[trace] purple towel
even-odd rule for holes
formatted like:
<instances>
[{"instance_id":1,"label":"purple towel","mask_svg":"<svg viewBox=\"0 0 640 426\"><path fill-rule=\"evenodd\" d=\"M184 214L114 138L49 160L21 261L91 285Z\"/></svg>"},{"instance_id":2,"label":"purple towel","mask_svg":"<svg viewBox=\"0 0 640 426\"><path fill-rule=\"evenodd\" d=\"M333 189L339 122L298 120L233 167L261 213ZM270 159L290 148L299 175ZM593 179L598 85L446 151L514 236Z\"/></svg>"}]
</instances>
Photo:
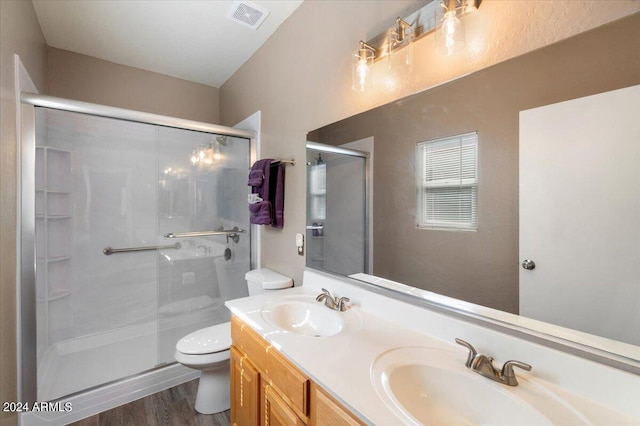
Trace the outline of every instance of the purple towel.
<instances>
[{"instance_id":1,"label":"purple towel","mask_svg":"<svg viewBox=\"0 0 640 426\"><path fill-rule=\"evenodd\" d=\"M264 171L262 170L251 170L249 174L248 183L248 185L254 187L261 187L264 181Z\"/></svg>"},{"instance_id":2,"label":"purple towel","mask_svg":"<svg viewBox=\"0 0 640 426\"><path fill-rule=\"evenodd\" d=\"M273 222L273 213L272 205L270 201L270 177L271 159L257 160L253 165L249 174L248 185L251 185L251 192L260 195L258 196L264 200L258 203L249 205L250 221L251 224L268 225Z\"/></svg>"},{"instance_id":3,"label":"purple towel","mask_svg":"<svg viewBox=\"0 0 640 426\"><path fill-rule=\"evenodd\" d=\"M250 219L251 224L265 225L269 225L273 223L272 216L272 207L270 201L263 201L258 203L252 204L249 205Z\"/></svg>"},{"instance_id":4,"label":"purple towel","mask_svg":"<svg viewBox=\"0 0 640 426\"><path fill-rule=\"evenodd\" d=\"M284 224L284 202L285 168L284 164L280 163L275 166L278 170L275 170L276 174L276 183L274 201L273 208L274 206L274 214L272 226L276 228L283 228Z\"/></svg>"},{"instance_id":5,"label":"purple towel","mask_svg":"<svg viewBox=\"0 0 640 426\"><path fill-rule=\"evenodd\" d=\"M272 159L257 160L253 165L249 174L248 183L252 188L252 193L258 194L263 201L249 205L250 219L250 224L270 225L276 228L283 228L284 224L284 195L285 173L285 166L278 162L272 164Z\"/></svg>"},{"instance_id":6,"label":"purple towel","mask_svg":"<svg viewBox=\"0 0 640 426\"><path fill-rule=\"evenodd\" d=\"M264 160L259 160L254 163L249 174L249 180L248 185L252 187L252 193L258 193L263 200L268 200L269 190L270 166L273 159L262 159ZM259 184L256 176L260 176L261 178ZM252 181L254 181L258 184L252 184Z\"/></svg>"}]
</instances>

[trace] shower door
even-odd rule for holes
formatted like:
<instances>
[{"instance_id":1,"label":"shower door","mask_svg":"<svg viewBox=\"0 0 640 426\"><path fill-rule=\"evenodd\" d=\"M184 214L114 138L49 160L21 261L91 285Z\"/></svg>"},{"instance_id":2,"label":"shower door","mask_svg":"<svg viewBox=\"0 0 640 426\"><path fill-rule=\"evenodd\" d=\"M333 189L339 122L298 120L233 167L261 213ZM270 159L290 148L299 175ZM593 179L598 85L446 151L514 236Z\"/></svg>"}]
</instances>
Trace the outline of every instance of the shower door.
<instances>
[{"instance_id":1,"label":"shower door","mask_svg":"<svg viewBox=\"0 0 640 426\"><path fill-rule=\"evenodd\" d=\"M176 244L181 248L160 249L158 259L158 364L174 362L175 343L191 331L230 320L230 313L224 305L224 301L249 295L244 276L250 266L249 212L247 206L247 176L250 165L248 140L181 129L161 127L158 131L158 171L159 181L157 246ZM224 235L203 235L209 232L231 231L235 229L247 231ZM170 234L179 236L174 238L167 238Z\"/></svg>"},{"instance_id":2,"label":"shower door","mask_svg":"<svg viewBox=\"0 0 640 426\"><path fill-rule=\"evenodd\" d=\"M175 344L179 338L199 328L229 320L224 300L247 295L244 274L249 268L249 234L239 232L248 229L246 173L249 167L249 140L225 136L36 107L36 262L37 400L52 400L155 368L172 361ZM229 238L224 234L193 237L166 238L167 234L230 230L238 228L237 238Z\"/></svg>"}]
</instances>

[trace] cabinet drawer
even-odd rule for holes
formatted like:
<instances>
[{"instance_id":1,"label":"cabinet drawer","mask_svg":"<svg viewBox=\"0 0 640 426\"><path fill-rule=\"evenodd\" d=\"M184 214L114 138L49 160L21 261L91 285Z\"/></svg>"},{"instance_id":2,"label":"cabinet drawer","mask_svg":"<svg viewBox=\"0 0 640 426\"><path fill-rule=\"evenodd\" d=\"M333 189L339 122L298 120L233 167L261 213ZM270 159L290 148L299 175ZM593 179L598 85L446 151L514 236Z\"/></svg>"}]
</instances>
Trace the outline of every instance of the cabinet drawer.
<instances>
[{"instance_id":1,"label":"cabinet drawer","mask_svg":"<svg viewBox=\"0 0 640 426\"><path fill-rule=\"evenodd\" d=\"M270 385L265 385L265 398L264 402L265 406L264 413L264 424L271 426L305 426L305 423L300 420L296 414Z\"/></svg>"},{"instance_id":2,"label":"cabinet drawer","mask_svg":"<svg viewBox=\"0 0 640 426\"><path fill-rule=\"evenodd\" d=\"M363 422L356 418L353 414L318 385L313 382L312 389L312 393L311 426L322 426L326 425L337 426L364 426Z\"/></svg>"},{"instance_id":3,"label":"cabinet drawer","mask_svg":"<svg viewBox=\"0 0 640 426\"><path fill-rule=\"evenodd\" d=\"M268 360L266 373L272 385L276 387L281 395L289 400L292 407L298 410L304 416L309 416L309 379L287 360L281 355L274 350L268 351Z\"/></svg>"},{"instance_id":4,"label":"cabinet drawer","mask_svg":"<svg viewBox=\"0 0 640 426\"><path fill-rule=\"evenodd\" d=\"M254 365L255 365L264 372L266 372L267 361L268 343L254 331L250 327L246 325L236 317L232 315L231 322L231 330L232 344L251 359Z\"/></svg>"}]
</instances>

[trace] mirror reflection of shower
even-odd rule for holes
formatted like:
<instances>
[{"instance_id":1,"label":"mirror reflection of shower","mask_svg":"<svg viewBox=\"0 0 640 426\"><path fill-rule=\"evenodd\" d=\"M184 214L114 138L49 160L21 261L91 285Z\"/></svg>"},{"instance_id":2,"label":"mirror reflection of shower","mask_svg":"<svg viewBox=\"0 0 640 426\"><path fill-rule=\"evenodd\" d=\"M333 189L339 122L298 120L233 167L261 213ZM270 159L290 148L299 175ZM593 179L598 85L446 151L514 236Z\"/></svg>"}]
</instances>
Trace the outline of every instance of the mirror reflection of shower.
<instances>
[{"instance_id":1,"label":"mirror reflection of shower","mask_svg":"<svg viewBox=\"0 0 640 426\"><path fill-rule=\"evenodd\" d=\"M368 272L368 220L367 175L366 170L368 153L360 151L307 142L307 202L306 239L307 243L306 266L313 268L346 275Z\"/></svg>"},{"instance_id":2,"label":"mirror reflection of shower","mask_svg":"<svg viewBox=\"0 0 640 426\"><path fill-rule=\"evenodd\" d=\"M227 135L218 135L213 137L209 143L192 150L190 158L191 164L196 167L205 167L212 166L214 163L222 160L223 156L221 147L227 146Z\"/></svg>"}]
</instances>

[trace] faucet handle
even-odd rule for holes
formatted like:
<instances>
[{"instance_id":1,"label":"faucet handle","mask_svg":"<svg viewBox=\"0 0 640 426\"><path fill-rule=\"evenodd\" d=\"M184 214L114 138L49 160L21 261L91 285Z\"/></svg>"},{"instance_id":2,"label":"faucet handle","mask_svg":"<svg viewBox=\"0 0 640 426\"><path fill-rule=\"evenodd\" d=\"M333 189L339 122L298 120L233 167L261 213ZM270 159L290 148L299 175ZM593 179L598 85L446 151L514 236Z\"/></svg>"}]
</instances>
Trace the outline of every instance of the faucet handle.
<instances>
[{"instance_id":1,"label":"faucet handle","mask_svg":"<svg viewBox=\"0 0 640 426\"><path fill-rule=\"evenodd\" d=\"M465 364L467 368L471 368L472 364L473 361L477 354L477 352L475 348L469 343L461 339L457 338L455 338L455 342L467 348L469 351L467 360Z\"/></svg>"},{"instance_id":2,"label":"faucet handle","mask_svg":"<svg viewBox=\"0 0 640 426\"><path fill-rule=\"evenodd\" d=\"M514 372L513 367L517 367L523 369L527 371L531 371L532 367L531 365L515 360L508 360L503 366L501 374L507 385L516 386L518 383Z\"/></svg>"},{"instance_id":3,"label":"faucet handle","mask_svg":"<svg viewBox=\"0 0 640 426\"><path fill-rule=\"evenodd\" d=\"M340 297L337 302L337 310L341 312L345 311L347 308L346 303L350 302L350 299L347 297Z\"/></svg>"}]
</instances>

